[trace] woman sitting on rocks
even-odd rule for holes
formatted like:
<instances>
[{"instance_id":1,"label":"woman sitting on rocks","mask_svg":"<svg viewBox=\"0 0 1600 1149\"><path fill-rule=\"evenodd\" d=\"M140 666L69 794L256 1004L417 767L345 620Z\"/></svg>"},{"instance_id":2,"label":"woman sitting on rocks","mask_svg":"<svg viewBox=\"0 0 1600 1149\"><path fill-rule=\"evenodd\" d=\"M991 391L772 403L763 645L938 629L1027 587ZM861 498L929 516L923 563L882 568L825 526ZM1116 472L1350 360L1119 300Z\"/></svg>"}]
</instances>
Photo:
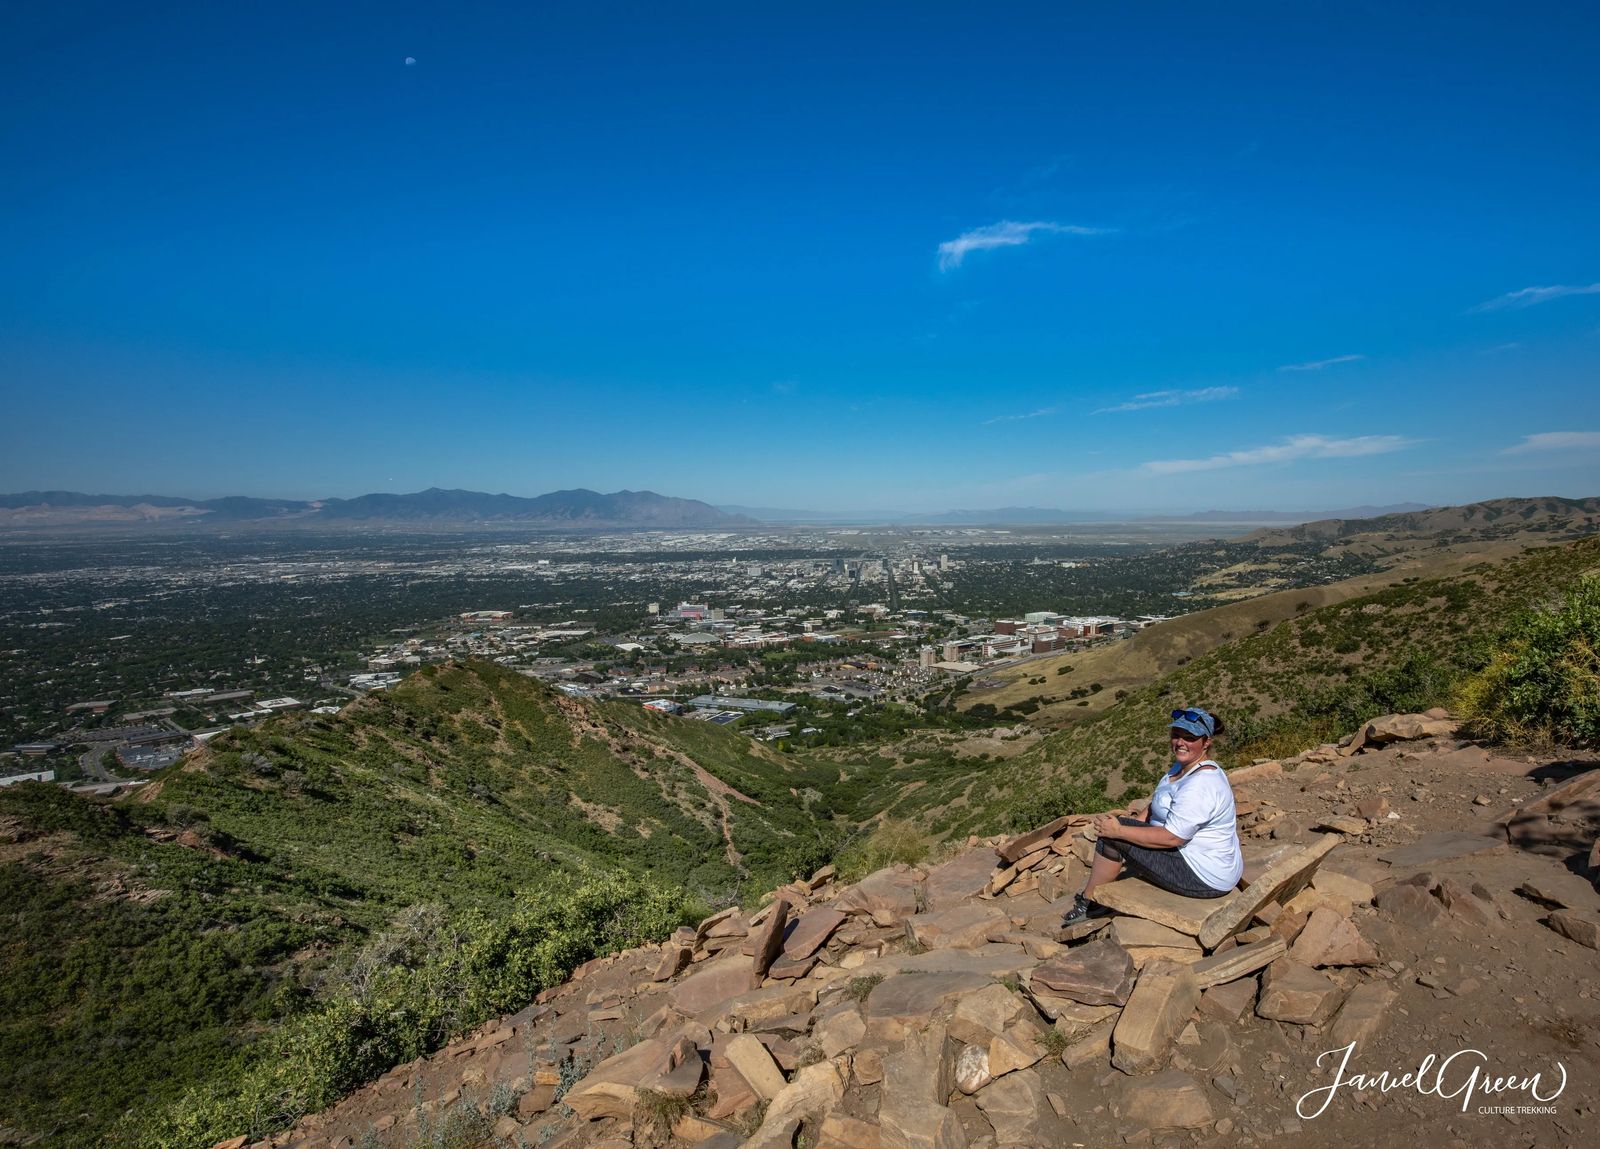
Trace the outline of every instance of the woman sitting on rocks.
<instances>
[{"instance_id":1,"label":"woman sitting on rocks","mask_svg":"<svg viewBox=\"0 0 1600 1149\"><path fill-rule=\"evenodd\" d=\"M1125 866L1133 874L1161 888L1191 898L1216 898L1233 891L1242 876L1243 864L1232 789L1221 767L1208 756L1214 739L1225 731L1222 721L1203 709L1172 710L1169 734L1173 764L1157 786L1143 818L1099 814L1093 822L1098 838L1088 883L1064 918L1065 926L1111 913L1091 900L1097 887L1118 877Z\"/></svg>"}]
</instances>

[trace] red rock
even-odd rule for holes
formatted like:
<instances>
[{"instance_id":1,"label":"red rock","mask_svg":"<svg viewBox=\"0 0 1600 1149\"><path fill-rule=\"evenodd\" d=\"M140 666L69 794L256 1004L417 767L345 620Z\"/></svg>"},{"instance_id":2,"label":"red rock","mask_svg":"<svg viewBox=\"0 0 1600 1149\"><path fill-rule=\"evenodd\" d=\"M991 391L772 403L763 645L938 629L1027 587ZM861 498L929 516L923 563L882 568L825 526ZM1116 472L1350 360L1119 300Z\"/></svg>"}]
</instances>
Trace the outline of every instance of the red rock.
<instances>
[{"instance_id":1,"label":"red rock","mask_svg":"<svg viewBox=\"0 0 1600 1149\"><path fill-rule=\"evenodd\" d=\"M786 958L796 960L808 957L823 945L838 927L847 920L846 915L834 909L821 908L809 910L799 917L783 942L783 953Z\"/></svg>"},{"instance_id":2,"label":"red rock","mask_svg":"<svg viewBox=\"0 0 1600 1149\"><path fill-rule=\"evenodd\" d=\"M1088 1005L1125 1004L1134 986L1135 968L1131 956L1122 947L1107 939L1096 939L1073 949L1035 968L1031 977L1032 982L1046 987L1049 991Z\"/></svg>"}]
</instances>

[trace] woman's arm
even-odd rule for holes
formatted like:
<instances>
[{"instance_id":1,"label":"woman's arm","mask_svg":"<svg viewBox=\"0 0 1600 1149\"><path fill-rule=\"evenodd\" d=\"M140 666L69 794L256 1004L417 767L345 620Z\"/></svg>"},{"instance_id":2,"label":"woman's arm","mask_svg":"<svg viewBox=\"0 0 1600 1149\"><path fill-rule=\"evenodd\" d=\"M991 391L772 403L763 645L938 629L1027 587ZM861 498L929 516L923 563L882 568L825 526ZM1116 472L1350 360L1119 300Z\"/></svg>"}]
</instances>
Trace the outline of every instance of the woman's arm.
<instances>
[{"instance_id":1,"label":"woman's arm","mask_svg":"<svg viewBox=\"0 0 1600 1149\"><path fill-rule=\"evenodd\" d=\"M1135 844L1153 848L1175 848L1185 845L1188 840L1174 835L1163 826L1144 825L1140 826L1124 825L1111 815L1099 815L1093 824L1100 837L1125 840Z\"/></svg>"}]
</instances>

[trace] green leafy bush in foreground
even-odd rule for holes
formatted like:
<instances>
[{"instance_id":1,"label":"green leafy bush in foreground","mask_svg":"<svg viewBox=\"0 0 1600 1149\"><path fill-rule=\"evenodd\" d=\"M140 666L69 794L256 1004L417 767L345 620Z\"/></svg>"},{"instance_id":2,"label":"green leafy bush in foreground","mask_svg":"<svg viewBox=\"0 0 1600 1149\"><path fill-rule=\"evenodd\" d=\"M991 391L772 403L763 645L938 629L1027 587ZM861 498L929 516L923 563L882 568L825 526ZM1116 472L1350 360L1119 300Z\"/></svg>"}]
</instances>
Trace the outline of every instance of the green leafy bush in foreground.
<instances>
[{"instance_id":1,"label":"green leafy bush in foreground","mask_svg":"<svg viewBox=\"0 0 1600 1149\"><path fill-rule=\"evenodd\" d=\"M1514 637L1493 656L1488 666L1461 685L1456 701L1457 709L1473 734L1493 740L1516 743L1547 743L1583 747L1600 747L1600 576L1590 575L1575 582L1560 605L1524 615L1509 631Z\"/></svg>"},{"instance_id":2,"label":"green leafy bush in foreground","mask_svg":"<svg viewBox=\"0 0 1600 1149\"><path fill-rule=\"evenodd\" d=\"M509 912L493 917L475 909L451 918L435 906L409 909L392 929L368 942L333 979L321 1004L275 1030L242 1074L196 1088L154 1118L126 1121L114 1134L114 1143L164 1149L190 1149L245 1132L253 1138L284 1126L302 1113L319 1109L391 1067L426 1054L454 1035L491 1017L521 1008L540 990L563 981L575 966L590 957L658 939L705 909L687 904L681 891L634 878L608 875L581 881L559 882L519 895Z\"/></svg>"}]
</instances>

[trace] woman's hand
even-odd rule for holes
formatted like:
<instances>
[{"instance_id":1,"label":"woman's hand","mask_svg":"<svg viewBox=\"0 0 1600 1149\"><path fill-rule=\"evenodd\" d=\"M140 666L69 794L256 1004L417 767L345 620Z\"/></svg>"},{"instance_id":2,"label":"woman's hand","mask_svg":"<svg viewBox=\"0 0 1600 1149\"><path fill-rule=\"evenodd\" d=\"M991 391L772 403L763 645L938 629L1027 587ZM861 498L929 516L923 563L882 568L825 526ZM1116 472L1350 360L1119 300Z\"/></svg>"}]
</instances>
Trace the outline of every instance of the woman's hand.
<instances>
[{"instance_id":1,"label":"woman's hand","mask_svg":"<svg viewBox=\"0 0 1600 1149\"><path fill-rule=\"evenodd\" d=\"M1111 814L1101 814L1094 817L1092 824L1098 837L1113 839L1122 837L1121 832L1123 828L1117 817Z\"/></svg>"}]
</instances>

